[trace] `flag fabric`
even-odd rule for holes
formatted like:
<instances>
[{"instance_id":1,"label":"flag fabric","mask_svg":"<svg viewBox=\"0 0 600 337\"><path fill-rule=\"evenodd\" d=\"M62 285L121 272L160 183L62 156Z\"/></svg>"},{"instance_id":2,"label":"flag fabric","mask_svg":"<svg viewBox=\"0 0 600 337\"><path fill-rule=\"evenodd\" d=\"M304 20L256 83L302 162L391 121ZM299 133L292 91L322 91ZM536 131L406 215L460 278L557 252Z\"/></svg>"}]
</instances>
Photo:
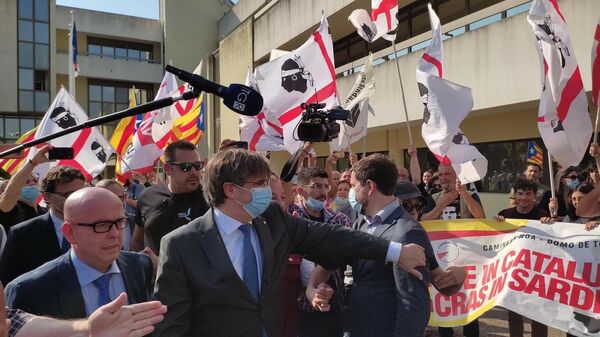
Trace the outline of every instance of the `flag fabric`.
<instances>
[{"instance_id":1,"label":"flag fabric","mask_svg":"<svg viewBox=\"0 0 600 337\"><path fill-rule=\"evenodd\" d=\"M398 12L398 0L371 0L371 14L369 15L366 10L362 9L354 10L348 18L348 19L357 30L357 33L365 40L370 43L381 37L389 41L394 41L396 37L396 32L398 24L396 16Z\"/></svg>"},{"instance_id":2,"label":"flag fabric","mask_svg":"<svg viewBox=\"0 0 600 337\"><path fill-rule=\"evenodd\" d=\"M26 158L31 148L24 149L22 154L22 158L14 159L0 159L0 167L5 171L12 176L18 171L25 162L25 158ZM19 137L15 142L15 144L20 144L28 142L34 139L37 127L28 131Z\"/></svg>"},{"instance_id":3,"label":"flag fabric","mask_svg":"<svg viewBox=\"0 0 600 337\"><path fill-rule=\"evenodd\" d=\"M529 141L528 144L527 160L526 161L527 164L531 163L541 166L539 167L543 167L543 151L541 147L534 141Z\"/></svg>"},{"instance_id":4,"label":"flag fabric","mask_svg":"<svg viewBox=\"0 0 600 337\"><path fill-rule=\"evenodd\" d=\"M173 126L174 121L183 116L191 112L199 106L198 102L199 98L190 100L177 102L171 106L160 109L155 118L152 125L152 137L159 148L164 149L175 137L173 133L175 130ZM186 91L192 90L191 86L187 83L168 94L171 96L180 96ZM192 73L200 75L202 72L203 62L201 61ZM187 119L192 118L188 116Z\"/></svg>"},{"instance_id":5,"label":"flag fabric","mask_svg":"<svg viewBox=\"0 0 600 337\"><path fill-rule=\"evenodd\" d=\"M285 151L283 139L283 132L281 126L274 123L279 123L276 117L267 118L266 106L263 104L263 109L257 116L240 116L240 140L247 142L249 150L254 151ZM248 69L247 77L245 83L248 86L258 91L254 75L250 69Z\"/></svg>"},{"instance_id":6,"label":"flag fabric","mask_svg":"<svg viewBox=\"0 0 600 337\"><path fill-rule=\"evenodd\" d=\"M595 105L597 106L599 105L600 87L600 18L596 27L592 49L592 98Z\"/></svg>"},{"instance_id":7,"label":"flag fabric","mask_svg":"<svg viewBox=\"0 0 600 337\"><path fill-rule=\"evenodd\" d=\"M302 142L298 141L297 128L303 111L300 107L301 103L326 103L326 110L340 104L336 93L336 78L333 54L333 45L326 17L323 15L320 26L304 44L297 49L272 61L257 67L255 76L257 86L264 99L264 104L269 113L277 116L278 121L283 127L283 133L284 145L289 152L293 153L300 148Z\"/></svg>"},{"instance_id":8,"label":"flag fabric","mask_svg":"<svg viewBox=\"0 0 600 337\"><path fill-rule=\"evenodd\" d=\"M117 159L115 163L115 174L117 181L124 183L126 178L122 171L122 157L125 155L126 151L131 143L137 128L141 122L142 118L142 114L139 115L126 117L120 120L120 121L112 135L110 141L111 146L114 148L117 155ZM133 108L137 105L136 98L137 90L134 88L129 90L129 108Z\"/></svg>"},{"instance_id":9,"label":"flag fabric","mask_svg":"<svg viewBox=\"0 0 600 337\"><path fill-rule=\"evenodd\" d=\"M592 131L592 124L589 116L587 99L582 79L564 17L560 10L556 0L534 0L527 18L533 29L537 42L542 78L542 90L537 120L540 134L549 152L563 167L578 166L587 150Z\"/></svg>"},{"instance_id":10,"label":"flag fabric","mask_svg":"<svg viewBox=\"0 0 600 337\"><path fill-rule=\"evenodd\" d=\"M72 47L71 64L73 68L75 78L76 77L77 77L79 72L78 55L77 33L75 20L74 22L74 19L71 26L70 39L70 43Z\"/></svg>"},{"instance_id":11,"label":"flag fabric","mask_svg":"<svg viewBox=\"0 0 600 337\"><path fill-rule=\"evenodd\" d=\"M348 119L344 121L337 121L340 126L340 132L338 137L330 142L330 147L332 151L341 151L347 149L350 145L363 137L367 134L367 130L369 107L369 98L375 90L375 82L373 73L372 54L369 57L357 77L354 85L350 91L346 99L342 105L343 108L350 111Z\"/></svg>"},{"instance_id":12,"label":"flag fabric","mask_svg":"<svg viewBox=\"0 0 600 337\"><path fill-rule=\"evenodd\" d=\"M152 128L154 120L159 111L155 110L145 114L138 126L132 139L131 143L127 148L122 158L121 167L123 174L132 171L143 173L153 171L155 161L161 156L163 151L157 146L152 137ZM159 89L154 99L157 100L167 97L171 92L177 88L177 83L174 75L169 73L165 73Z\"/></svg>"},{"instance_id":13,"label":"flag fabric","mask_svg":"<svg viewBox=\"0 0 600 337\"><path fill-rule=\"evenodd\" d=\"M205 132L205 119L206 111L205 94L203 93L195 100L194 105L190 111L178 118L173 122L171 136L171 141L180 140L186 140L196 145L204 134Z\"/></svg>"},{"instance_id":14,"label":"flag fabric","mask_svg":"<svg viewBox=\"0 0 600 337\"><path fill-rule=\"evenodd\" d=\"M107 161L114 152L112 147L102 134L97 127L84 129L49 141L49 144L55 147L72 147L74 150L74 158L71 160L62 160L39 164L34 170L40 177L44 177L49 169L57 165L74 167L80 170L85 176L87 181L90 181L104 170ZM66 89L61 87L56 97L41 121L36 131L35 136L36 139L47 135L52 134L82 123L88 120L88 116ZM29 152L27 158L33 158L38 149L32 148Z\"/></svg>"},{"instance_id":15,"label":"flag fabric","mask_svg":"<svg viewBox=\"0 0 600 337\"><path fill-rule=\"evenodd\" d=\"M440 21L430 4L428 7L433 36L430 44L419 62L416 73L417 82L422 101L425 107L423 117L422 136L429 149L440 162L445 165L451 165L455 171L462 184L473 182L480 180L486 175L488 161L469 141L464 133L459 127L461 123L470 112L473 106L473 101L471 89L443 79L443 56Z\"/></svg>"}]
</instances>

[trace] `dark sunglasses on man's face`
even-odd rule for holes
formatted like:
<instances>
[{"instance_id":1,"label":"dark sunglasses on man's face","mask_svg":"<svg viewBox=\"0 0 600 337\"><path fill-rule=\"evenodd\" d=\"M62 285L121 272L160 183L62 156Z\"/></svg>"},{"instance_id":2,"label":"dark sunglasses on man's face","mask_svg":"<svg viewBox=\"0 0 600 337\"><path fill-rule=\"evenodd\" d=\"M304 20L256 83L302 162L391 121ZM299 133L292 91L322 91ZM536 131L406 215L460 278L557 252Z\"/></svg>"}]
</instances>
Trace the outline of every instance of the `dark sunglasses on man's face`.
<instances>
[{"instance_id":1,"label":"dark sunglasses on man's face","mask_svg":"<svg viewBox=\"0 0 600 337\"><path fill-rule=\"evenodd\" d=\"M202 161L197 161L199 162L191 163L169 162L170 165L177 166L184 172L189 172L192 168L193 167L196 171L200 171L203 168L204 164Z\"/></svg>"},{"instance_id":2,"label":"dark sunglasses on man's face","mask_svg":"<svg viewBox=\"0 0 600 337\"><path fill-rule=\"evenodd\" d=\"M420 203L413 204L409 202L402 202L402 207L408 212L410 212L414 210L412 209L416 210L417 213L421 213L420 212L424 204Z\"/></svg>"}]
</instances>

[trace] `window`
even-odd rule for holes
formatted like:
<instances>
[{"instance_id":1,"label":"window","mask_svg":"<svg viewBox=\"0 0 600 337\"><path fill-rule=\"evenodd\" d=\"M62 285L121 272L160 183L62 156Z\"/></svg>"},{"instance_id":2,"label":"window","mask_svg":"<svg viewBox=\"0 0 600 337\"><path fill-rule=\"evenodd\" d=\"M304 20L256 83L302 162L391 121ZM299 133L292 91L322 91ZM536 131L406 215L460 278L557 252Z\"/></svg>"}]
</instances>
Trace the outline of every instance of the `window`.
<instances>
[{"instance_id":1,"label":"window","mask_svg":"<svg viewBox=\"0 0 600 337\"><path fill-rule=\"evenodd\" d=\"M495 4L500 0L440 0L436 1L422 0L416 0L398 10L398 29L396 37L396 41L404 41L430 30L430 24L427 7L427 3L431 2L434 9L440 18L441 23L445 24ZM335 64L339 66L352 62L368 55L369 52L377 52L388 47L392 44L381 38L369 45L355 32L334 42L334 52ZM411 48L405 52L411 52L417 49L424 48L425 45L419 44L416 49ZM462 32L457 31L458 35L464 33L464 27Z\"/></svg>"},{"instance_id":2,"label":"window","mask_svg":"<svg viewBox=\"0 0 600 337\"><path fill-rule=\"evenodd\" d=\"M25 133L33 129L41 120L42 116L0 116L0 142L5 143L13 143L21 136Z\"/></svg>"},{"instance_id":3,"label":"window","mask_svg":"<svg viewBox=\"0 0 600 337\"><path fill-rule=\"evenodd\" d=\"M49 61L50 57L49 44L50 37L49 26L49 0L18 0L18 29L17 33L18 43L18 62L19 112L45 112L49 104L49 93L48 76L50 69ZM14 122L10 121L7 125L14 129ZM5 135L9 134L8 127L4 126Z\"/></svg>"},{"instance_id":4,"label":"window","mask_svg":"<svg viewBox=\"0 0 600 337\"><path fill-rule=\"evenodd\" d=\"M547 150L541 138L527 139L485 143L474 144L481 153L488 161L488 169L487 174L481 182L477 184L479 191L495 193L509 193L512 185L517 178L521 177L526 167L528 144L529 141L533 141L542 148L544 157L542 176L541 181L544 185L549 186L549 179L547 158ZM417 150L421 172L430 169L438 170L439 162L427 148L421 148ZM587 152L579 167L581 172L594 162ZM407 150L404 150L404 157L405 167L409 169L410 158L408 156Z\"/></svg>"},{"instance_id":5,"label":"window","mask_svg":"<svg viewBox=\"0 0 600 337\"><path fill-rule=\"evenodd\" d=\"M149 44L137 43L128 41L112 40L94 37L88 37L88 54L104 57L108 57L145 62L152 62L152 56L153 46Z\"/></svg>"},{"instance_id":6,"label":"window","mask_svg":"<svg viewBox=\"0 0 600 337\"><path fill-rule=\"evenodd\" d=\"M100 82L90 81L88 88L88 113L91 119L125 109L129 106L129 89L135 86L139 93L137 100L138 104L145 103L153 99L153 90L151 85L143 84L134 84L119 82ZM112 126L116 126L117 122L114 122Z\"/></svg>"}]
</instances>

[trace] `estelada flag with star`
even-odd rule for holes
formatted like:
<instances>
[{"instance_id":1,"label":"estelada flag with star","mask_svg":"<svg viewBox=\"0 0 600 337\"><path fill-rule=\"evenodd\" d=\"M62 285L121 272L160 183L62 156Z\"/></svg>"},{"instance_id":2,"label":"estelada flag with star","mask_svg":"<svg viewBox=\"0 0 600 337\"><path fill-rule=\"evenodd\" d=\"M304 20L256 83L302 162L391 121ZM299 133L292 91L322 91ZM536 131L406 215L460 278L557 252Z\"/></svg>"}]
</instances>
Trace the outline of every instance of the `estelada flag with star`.
<instances>
[{"instance_id":1,"label":"estelada flag with star","mask_svg":"<svg viewBox=\"0 0 600 337\"><path fill-rule=\"evenodd\" d=\"M543 153L544 155L542 148L534 141L529 141L528 144L528 148L526 164L532 163L541 166L539 167L543 167Z\"/></svg>"}]
</instances>

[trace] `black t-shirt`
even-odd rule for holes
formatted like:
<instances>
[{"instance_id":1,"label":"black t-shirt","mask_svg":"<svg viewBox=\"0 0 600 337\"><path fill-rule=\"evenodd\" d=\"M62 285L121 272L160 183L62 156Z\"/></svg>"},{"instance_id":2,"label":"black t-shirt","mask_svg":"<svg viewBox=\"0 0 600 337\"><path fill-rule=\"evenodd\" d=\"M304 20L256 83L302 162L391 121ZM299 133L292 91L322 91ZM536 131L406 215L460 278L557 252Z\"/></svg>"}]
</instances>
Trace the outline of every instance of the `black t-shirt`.
<instances>
[{"instance_id":1,"label":"black t-shirt","mask_svg":"<svg viewBox=\"0 0 600 337\"><path fill-rule=\"evenodd\" d=\"M4 228L7 232L9 228L15 225L35 217L44 213L44 209L36 205L36 207L32 207L25 203L21 201L17 201L17 204L8 212L0 211L0 223Z\"/></svg>"},{"instance_id":2,"label":"black t-shirt","mask_svg":"<svg viewBox=\"0 0 600 337\"><path fill-rule=\"evenodd\" d=\"M539 220L543 217L549 217L549 213L545 210L537 206L535 206L530 212L526 213L522 213L518 212L516 207L509 208L502 210L497 214L505 218L516 219Z\"/></svg>"},{"instance_id":3,"label":"black t-shirt","mask_svg":"<svg viewBox=\"0 0 600 337\"><path fill-rule=\"evenodd\" d=\"M450 220L457 219L461 219L461 205L460 203L461 199L459 194L454 201L445 207L440 216L439 219ZM430 196L426 196L426 203L423 209L422 213L424 214L429 212L435 208L436 204L435 200ZM481 201L477 193L474 193L470 195L475 201L481 205Z\"/></svg>"},{"instance_id":4,"label":"black t-shirt","mask_svg":"<svg viewBox=\"0 0 600 337\"><path fill-rule=\"evenodd\" d=\"M136 219L136 224L144 228L145 244L149 247L157 254L159 254L160 242L163 236L176 229L205 214L209 207L205 201L201 186L195 192L172 195L165 184L159 184L145 189L140 195L138 199Z\"/></svg>"}]
</instances>

